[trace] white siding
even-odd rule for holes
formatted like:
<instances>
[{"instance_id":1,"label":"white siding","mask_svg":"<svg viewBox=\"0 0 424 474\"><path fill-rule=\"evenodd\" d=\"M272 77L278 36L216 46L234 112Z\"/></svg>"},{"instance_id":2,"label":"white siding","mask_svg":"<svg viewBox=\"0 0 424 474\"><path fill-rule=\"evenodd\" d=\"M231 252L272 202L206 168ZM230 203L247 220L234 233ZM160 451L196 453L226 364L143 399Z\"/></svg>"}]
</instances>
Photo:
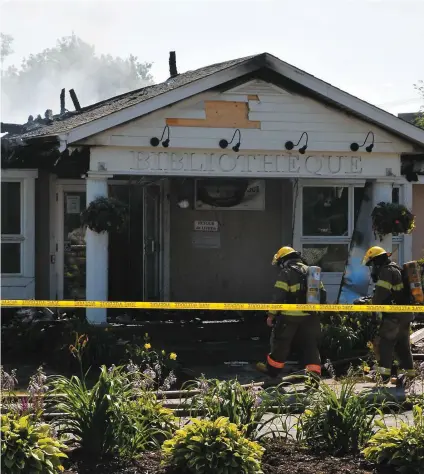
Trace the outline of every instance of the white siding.
<instances>
[{"instance_id":1,"label":"white siding","mask_svg":"<svg viewBox=\"0 0 424 474\"><path fill-rule=\"evenodd\" d=\"M330 107L310 98L293 94L261 81L252 81L247 84L223 93L207 92L146 116L86 139L84 143L94 145L150 148L150 138L161 137L167 119L192 119L200 121L206 119L205 101L245 102L248 107L248 117L250 121L259 121L260 128L241 128L242 140L240 150L258 150L271 151L284 150L284 143L289 140L297 143L302 132L307 132L309 136L308 152L350 152L350 143L355 142L362 144L368 132L372 130L375 136L375 144L373 153L396 153L412 151L412 146L405 141L377 127L353 117L342 111ZM218 141L223 138L230 140L234 129L205 126L198 122L195 126L170 126L170 149L218 149ZM260 99L255 101L253 95Z\"/></svg>"}]
</instances>

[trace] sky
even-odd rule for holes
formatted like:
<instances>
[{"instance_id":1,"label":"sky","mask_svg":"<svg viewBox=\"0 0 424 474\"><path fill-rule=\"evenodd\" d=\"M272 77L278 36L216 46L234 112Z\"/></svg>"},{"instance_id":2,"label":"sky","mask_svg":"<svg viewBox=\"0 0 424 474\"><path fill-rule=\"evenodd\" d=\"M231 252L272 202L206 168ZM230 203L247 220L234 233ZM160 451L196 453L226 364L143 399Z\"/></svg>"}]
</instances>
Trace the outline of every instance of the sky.
<instances>
[{"instance_id":1,"label":"sky","mask_svg":"<svg viewBox=\"0 0 424 474\"><path fill-rule=\"evenodd\" d=\"M309 73L394 114L417 111L424 104L414 86L419 80L424 80L424 0L259 0L253 1L231 0L132 0L109 1L105 0L26 0L2 0L1 5L0 26L1 32L14 36L13 53L5 62L5 66L12 64L19 65L24 57L55 45L57 39L74 33L85 41L95 45L96 51L124 57L134 53L141 61L153 62L152 73L156 83L165 80L169 77L168 64L169 51L176 51L178 72L183 72L214 63L258 53L267 52Z\"/></svg>"}]
</instances>

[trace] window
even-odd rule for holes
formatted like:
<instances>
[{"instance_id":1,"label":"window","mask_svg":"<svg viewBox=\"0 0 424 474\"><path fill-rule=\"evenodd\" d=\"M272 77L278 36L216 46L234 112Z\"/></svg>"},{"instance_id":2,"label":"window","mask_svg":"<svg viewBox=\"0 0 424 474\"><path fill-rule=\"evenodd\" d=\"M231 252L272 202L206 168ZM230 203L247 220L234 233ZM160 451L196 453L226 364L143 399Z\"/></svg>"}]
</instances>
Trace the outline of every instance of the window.
<instances>
[{"instance_id":1,"label":"window","mask_svg":"<svg viewBox=\"0 0 424 474\"><path fill-rule=\"evenodd\" d=\"M21 274L22 270L22 245L25 240L22 230L22 181L2 181L1 186L1 274Z\"/></svg>"},{"instance_id":2,"label":"window","mask_svg":"<svg viewBox=\"0 0 424 474\"><path fill-rule=\"evenodd\" d=\"M341 186L331 186L303 185L301 197L301 243L303 255L308 264L320 266L324 272L333 273L343 273L347 261L351 238L354 228L355 220L358 215L364 192L364 186L353 184ZM402 261L403 236L393 236L393 257L395 261ZM398 203L402 201L402 188L396 185L392 192L392 201Z\"/></svg>"}]
</instances>

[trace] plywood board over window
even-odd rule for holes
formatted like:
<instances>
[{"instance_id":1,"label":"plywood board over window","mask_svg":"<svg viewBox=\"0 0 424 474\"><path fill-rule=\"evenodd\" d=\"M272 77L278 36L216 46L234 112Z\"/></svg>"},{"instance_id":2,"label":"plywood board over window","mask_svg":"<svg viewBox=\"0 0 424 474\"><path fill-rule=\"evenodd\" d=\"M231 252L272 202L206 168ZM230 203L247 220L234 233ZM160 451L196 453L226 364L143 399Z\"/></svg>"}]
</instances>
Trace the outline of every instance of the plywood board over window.
<instances>
[{"instance_id":1,"label":"plywood board over window","mask_svg":"<svg viewBox=\"0 0 424 474\"><path fill-rule=\"evenodd\" d=\"M214 101L205 101L205 107L206 119L169 118L166 119L166 124L175 127L194 127L217 128L237 128L260 129L260 121L252 121L248 119L249 111L249 107L247 102Z\"/></svg>"}]
</instances>

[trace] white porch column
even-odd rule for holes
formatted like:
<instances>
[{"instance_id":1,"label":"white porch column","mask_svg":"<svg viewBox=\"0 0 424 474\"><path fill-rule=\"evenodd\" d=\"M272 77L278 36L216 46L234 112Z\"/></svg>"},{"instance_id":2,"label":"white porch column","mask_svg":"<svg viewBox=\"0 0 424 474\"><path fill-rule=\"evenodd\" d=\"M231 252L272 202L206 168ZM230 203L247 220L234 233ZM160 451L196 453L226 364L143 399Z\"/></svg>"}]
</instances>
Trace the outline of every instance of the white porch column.
<instances>
[{"instance_id":1,"label":"white porch column","mask_svg":"<svg viewBox=\"0 0 424 474\"><path fill-rule=\"evenodd\" d=\"M372 193L373 209L379 202L392 202L392 195L393 183L389 182L374 182L373 187ZM371 243L371 245L376 245L384 248L386 251L391 252L392 250L392 233L384 237L381 242L378 236Z\"/></svg>"},{"instance_id":2,"label":"white porch column","mask_svg":"<svg viewBox=\"0 0 424 474\"><path fill-rule=\"evenodd\" d=\"M90 301L108 301L108 233L106 232L99 234L87 228L86 233L86 299ZM86 179L87 193L87 206L94 200L99 197L108 197L108 185L107 180L108 176L91 176ZM86 308L86 315L87 319L90 324L103 324L107 322L107 308Z\"/></svg>"}]
</instances>

